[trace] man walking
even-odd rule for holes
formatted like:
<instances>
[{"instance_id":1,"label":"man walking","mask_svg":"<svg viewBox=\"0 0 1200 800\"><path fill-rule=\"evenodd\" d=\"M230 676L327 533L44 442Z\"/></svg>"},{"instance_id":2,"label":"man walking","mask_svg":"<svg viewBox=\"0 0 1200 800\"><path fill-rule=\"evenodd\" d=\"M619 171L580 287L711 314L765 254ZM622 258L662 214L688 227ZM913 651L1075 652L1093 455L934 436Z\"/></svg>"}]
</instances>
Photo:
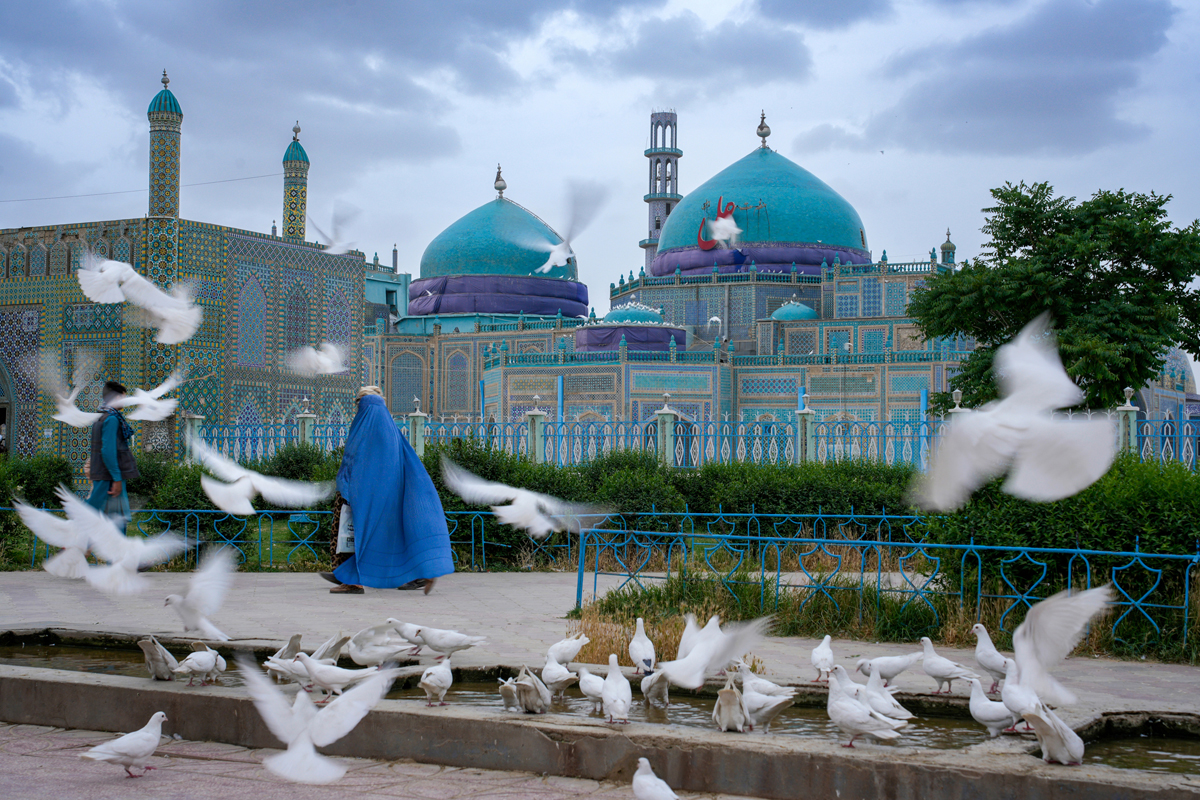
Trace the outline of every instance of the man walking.
<instances>
[{"instance_id":1,"label":"man walking","mask_svg":"<svg viewBox=\"0 0 1200 800\"><path fill-rule=\"evenodd\" d=\"M87 500L88 504L113 517L121 517L119 524L123 529L131 517L127 493L127 482L140 476L129 444L134 432L121 413L110 404L126 395L126 388L116 381L107 381L103 388L103 401L99 408L103 416L92 425L89 476L93 482L92 492Z\"/></svg>"}]
</instances>

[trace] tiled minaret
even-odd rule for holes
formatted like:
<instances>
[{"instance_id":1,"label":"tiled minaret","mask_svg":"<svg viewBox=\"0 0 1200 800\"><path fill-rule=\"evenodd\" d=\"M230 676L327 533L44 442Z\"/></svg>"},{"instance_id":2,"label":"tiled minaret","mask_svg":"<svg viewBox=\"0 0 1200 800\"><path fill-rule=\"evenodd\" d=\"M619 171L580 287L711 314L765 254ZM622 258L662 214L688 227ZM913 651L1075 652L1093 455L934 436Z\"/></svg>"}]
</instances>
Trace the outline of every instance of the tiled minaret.
<instances>
[{"instance_id":1,"label":"tiled minaret","mask_svg":"<svg viewBox=\"0 0 1200 800\"><path fill-rule=\"evenodd\" d=\"M672 209L683 198L678 192L678 161L683 152L677 147L677 114L673 111L660 111L651 113L651 146L644 153L649 160L649 185L644 200L648 205L648 236L638 244L645 250L645 267L649 267L657 252L660 231Z\"/></svg>"},{"instance_id":2,"label":"tiled minaret","mask_svg":"<svg viewBox=\"0 0 1200 800\"><path fill-rule=\"evenodd\" d=\"M149 199L148 217L179 217L180 160L180 142L183 113L177 100L168 87L169 79L164 69L161 81L164 88L155 96L148 108L147 114L150 124Z\"/></svg>"},{"instance_id":3,"label":"tiled minaret","mask_svg":"<svg viewBox=\"0 0 1200 800\"><path fill-rule=\"evenodd\" d=\"M298 139L301 129L297 121L293 129L293 139L287 148L283 157L284 176L283 237L304 240L306 224L307 178L310 163L307 154Z\"/></svg>"}]
</instances>

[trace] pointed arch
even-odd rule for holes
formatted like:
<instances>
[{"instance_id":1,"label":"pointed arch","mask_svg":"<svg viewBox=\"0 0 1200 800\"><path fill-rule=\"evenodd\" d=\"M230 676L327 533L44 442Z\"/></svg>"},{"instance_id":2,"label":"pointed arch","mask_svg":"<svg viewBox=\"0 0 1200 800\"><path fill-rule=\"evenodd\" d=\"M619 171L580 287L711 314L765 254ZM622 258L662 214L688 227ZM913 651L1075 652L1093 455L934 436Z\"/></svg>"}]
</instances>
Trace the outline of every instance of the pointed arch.
<instances>
[{"instance_id":1,"label":"pointed arch","mask_svg":"<svg viewBox=\"0 0 1200 800\"><path fill-rule=\"evenodd\" d=\"M246 278L240 290L237 305L237 361L239 365L266 367L265 342L266 294L256 277Z\"/></svg>"},{"instance_id":2,"label":"pointed arch","mask_svg":"<svg viewBox=\"0 0 1200 800\"><path fill-rule=\"evenodd\" d=\"M424 365L419 356L409 351L394 356L389 363L389 384L391 401L388 405L394 413L409 413L414 410L413 397L424 398L423 381Z\"/></svg>"},{"instance_id":3,"label":"pointed arch","mask_svg":"<svg viewBox=\"0 0 1200 800\"><path fill-rule=\"evenodd\" d=\"M325 338L331 342L345 346L351 345L352 339L352 317L350 304L344 292L339 289L332 293L329 303L326 326Z\"/></svg>"},{"instance_id":4,"label":"pointed arch","mask_svg":"<svg viewBox=\"0 0 1200 800\"><path fill-rule=\"evenodd\" d=\"M9 253L8 264L8 277L13 278L27 276L27 252L25 246L18 242L12 246Z\"/></svg>"},{"instance_id":5,"label":"pointed arch","mask_svg":"<svg viewBox=\"0 0 1200 800\"><path fill-rule=\"evenodd\" d=\"M469 411L469 373L467 356L461 351L456 351L447 358L445 371L446 381L446 405L444 411L449 412Z\"/></svg>"},{"instance_id":6,"label":"pointed arch","mask_svg":"<svg viewBox=\"0 0 1200 800\"><path fill-rule=\"evenodd\" d=\"M296 285L289 294L285 302L284 327L284 351L289 352L301 347L311 345L311 329L310 306L308 295L302 286Z\"/></svg>"},{"instance_id":7,"label":"pointed arch","mask_svg":"<svg viewBox=\"0 0 1200 800\"><path fill-rule=\"evenodd\" d=\"M69 251L67 245L62 240L58 240L50 249L49 254L49 270L51 275L57 275L66 274L68 270L68 265Z\"/></svg>"},{"instance_id":8,"label":"pointed arch","mask_svg":"<svg viewBox=\"0 0 1200 800\"><path fill-rule=\"evenodd\" d=\"M235 425L253 427L262 425L263 419L262 415L257 405L252 398L246 396L234 420Z\"/></svg>"},{"instance_id":9,"label":"pointed arch","mask_svg":"<svg viewBox=\"0 0 1200 800\"><path fill-rule=\"evenodd\" d=\"M43 242L37 242L30 251L28 276L41 276L47 273L48 252Z\"/></svg>"}]
</instances>

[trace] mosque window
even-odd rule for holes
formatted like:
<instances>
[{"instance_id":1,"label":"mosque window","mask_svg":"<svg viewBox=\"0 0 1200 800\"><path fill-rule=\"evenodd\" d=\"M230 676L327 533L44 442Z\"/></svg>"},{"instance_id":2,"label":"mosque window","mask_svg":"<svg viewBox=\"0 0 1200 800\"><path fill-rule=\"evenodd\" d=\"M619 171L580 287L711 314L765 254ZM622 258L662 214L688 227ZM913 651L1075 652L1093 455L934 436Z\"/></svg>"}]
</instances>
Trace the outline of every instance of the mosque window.
<instances>
[{"instance_id":1,"label":"mosque window","mask_svg":"<svg viewBox=\"0 0 1200 800\"><path fill-rule=\"evenodd\" d=\"M411 413L414 409L413 397L424 397L425 393L422 389L423 364L420 358L412 353L401 353L393 358L390 363L390 410L394 413Z\"/></svg>"},{"instance_id":2,"label":"mosque window","mask_svg":"<svg viewBox=\"0 0 1200 800\"><path fill-rule=\"evenodd\" d=\"M257 279L250 277L243 285L238 299L237 340L238 364L250 366L265 366L265 331L266 301L264 292Z\"/></svg>"},{"instance_id":3,"label":"mosque window","mask_svg":"<svg viewBox=\"0 0 1200 800\"><path fill-rule=\"evenodd\" d=\"M307 295L300 287L296 287L288 297L285 306L284 344L285 350L289 352L298 348L310 345L311 331L310 327L309 304Z\"/></svg>"},{"instance_id":4,"label":"mosque window","mask_svg":"<svg viewBox=\"0 0 1200 800\"><path fill-rule=\"evenodd\" d=\"M865 250L866 248L865 232L860 228L860 237L862 244L862 246Z\"/></svg>"},{"instance_id":5,"label":"mosque window","mask_svg":"<svg viewBox=\"0 0 1200 800\"><path fill-rule=\"evenodd\" d=\"M657 215L655 217L655 230L661 230L661 217Z\"/></svg>"},{"instance_id":6,"label":"mosque window","mask_svg":"<svg viewBox=\"0 0 1200 800\"><path fill-rule=\"evenodd\" d=\"M51 247L49 255L50 274L54 275L67 273L68 267L68 247L60 240Z\"/></svg>"},{"instance_id":7,"label":"mosque window","mask_svg":"<svg viewBox=\"0 0 1200 800\"><path fill-rule=\"evenodd\" d=\"M468 365L466 356L461 352L455 352L446 360L446 411L465 411L469 410L468 393Z\"/></svg>"},{"instance_id":8,"label":"mosque window","mask_svg":"<svg viewBox=\"0 0 1200 800\"><path fill-rule=\"evenodd\" d=\"M665 212L666 216L670 215L672 209L672 205L668 202L665 207Z\"/></svg>"}]
</instances>

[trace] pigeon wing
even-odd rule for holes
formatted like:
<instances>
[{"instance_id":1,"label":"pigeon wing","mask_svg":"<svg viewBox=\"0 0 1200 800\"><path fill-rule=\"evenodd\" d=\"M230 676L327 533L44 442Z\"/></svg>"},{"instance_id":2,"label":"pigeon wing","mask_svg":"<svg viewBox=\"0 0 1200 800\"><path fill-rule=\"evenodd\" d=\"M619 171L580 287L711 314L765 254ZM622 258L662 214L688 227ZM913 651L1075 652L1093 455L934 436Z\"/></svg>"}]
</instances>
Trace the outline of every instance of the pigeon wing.
<instances>
[{"instance_id":1,"label":"pigeon wing","mask_svg":"<svg viewBox=\"0 0 1200 800\"><path fill-rule=\"evenodd\" d=\"M215 450L198 437L189 437L189 443L196 458L215 476L226 482L233 482L252 473L243 467Z\"/></svg>"},{"instance_id":2,"label":"pigeon wing","mask_svg":"<svg viewBox=\"0 0 1200 800\"><path fill-rule=\"evenodd\" d=\"M201 474L200 479L201 486L206 495L218 508L228 513L240 516L253 516L256 512L250 501L254 494L252 483L248 481L239 481L232 483L226 483Z\"/></svg>"},{"instance_id":3,"label":"pigeon wing","mask_svg":"<svg viewBox=\"0 0 1200 800\"><path fill-rule=\"evenodd\" d=\"M229 547L223 547L217 551L208 553L190 580L185 602L203 616L212 616L220 607L232 583L235 564Z\"/></svg>"},{"instance_id":4,"label":"pigeon wing","mask_svg":"<svg viewBox=\"0 0 1200 800\"><path fill-rule=\"evenodd\" d=\"M1066 373L1058 353L1055 336L1049 326L1049 313L1044 313L1026 325L1014 339L997 350L995 361L996 375L1004 396L1018 401L1021 406L1033 410L1047 411L1076 405L1083 400L1084 394Z\"/></svg>"},{"instance_id":5,"label":"pigeon wing","mask_svg":"<svg viewBox=\"0 0 1200 800\"><path fill-rule=\"evenodd\" d=\"M251 472L251 483L255 491L262 495L265 500L274 505L289 508L308 508L328 498L333 492L333 482L321 482L317 483L284 479Z\"/></svg>"},{"instance_id":6,"label":"pigeon wing","mask_svg":"<svg viewBox=\"0 0 1200 800\"><path fill-rule=\"evenodd\" d=\"M326 746L340 739L350 732L383 697L387 693L396 677L396 670L380 670L374 675L365 679L330 703L316 715L310 724L310 733L313 743L317 746Z\"/></svg>"},{"instance_id":7,"label":"pigeon wing","mask_svg":"<svg viewBox=\"0 0 1200 800\"><path fill-rule=\"evenodd\" d=\"M39 539L55 547L68 548L88 549L88 538L85 532L68 520L33 507L18 499L12 505L24 523Z\"/></svg>"},{"instance_id":8,"label":"pigeon wing","mask_svg":"<svg viewBox=\"0 0 1200 800\"><path fill-rule=\"evenodd\" d=\"M321 367L322 359L315 349L310 346L304 346L291 351L287 356L287 363L290 370L294 373L301 376L311 376L317 374Z\"/></svg>"},{"instance_id":9,"label":"pigeon wing","mask_svg":"<svg viewBox=\"0 0 1200 800\"><path fill-rule=\"evenodd\" d=\"M1071 594L1068 590L1054 595L1033 606L1013 635L1014 659L1018 667L1020 684L1030 686L1043 701L1051 705L1065 705L1075 701L1075 695L1051 676L1048 671L1062 661L1080 641L1090 620L1107 606L1111 594L1109 585Z\"/></svg>"},{"instance_id":10,"label":"pigeon wing","mask_svg":"<svg viewBox=\"0 0 1200 800\"><path fill-rule=\"evenodd\" d=\"M1009 434L989 411L960 414L943 428L940 444L931 458L927 472L917 480L913 494L915 504L930 510L949 511L961 507L978 487L1005 471L1011 460L1011 447L1008 443Z\"/></svg>"},{"instance_id":11,"label":"pigeon wing","mask_svg":"<svg viewBox=\"0 0 1200 800\"><path fill-rule=\"evenodd\" d=\"M1107 472L1116 455L1115 434L1111 423L1104 419L1076 420L1059 420L1046 416L1031 420L1003 489L1008 493L1024 499L1040 502L1050 502L1074 495L1091 485Z\"/></svg>"},{"instance_id":12,"label":"pigeon wing","mask_svg":"<svg viewBox=\"0 0 1200 800\"><path fill-rule=\"evenodd\" d=\"M444 456L441 461L443 478L447 486L469 504L482 505L494 505L514 500L524 491L504 484L485 480L462 468Z\"/></svg>"},{"instance_id":13,"label":"pigeon wing","mask_svg":"<svg viewBox=\"0 0 1200 800\"><path fill-rule=\"evenodd\" d=\"M240 655L237 659L238 669L245 683L249 694L261 718L273 735L285 744L290 744L304 729L307 720L297 719L284 693L277 689L258 667L246 657Z\"/></svg>"},{"instance_id":14,"label":"pigeon wing","mask_svg":"<svg viewBox=\"0 0 1200 800\"><path fill-rule=\"evenodd\" d=\"M130 276L136 274L131 265L121 262L110 261L87 251L84 256L83 263L76 275L83 293L89 300L97 303L110 304L123 302L126 298L122 290L122 282L129 280Z\"/></svg>"},{"instance_id":15,"label":"pigeon wing","mask_svg":"<svg viewBox=\"0 0 1200 800\"><path fill-rule=\"evenodd\" d=\"M94 553L103 560L110 562L118 562L128 556L133 544L115 525L108 517L98 510L91 507L68 490L62 489L57 493L69 519L82 536L86 536Z\"/></svg>"},{"instance_id":16,"label":"pigeon wing","mask_svg":"<svg viewBox=\"0 0 1200 800\"><path fill-rule=\"evenodd\" d=\"M179 386L186 377L186 371L179 369L175 369L162 384L147 393L152 399L158 399Z\"/></svg>"}]
</instances>

